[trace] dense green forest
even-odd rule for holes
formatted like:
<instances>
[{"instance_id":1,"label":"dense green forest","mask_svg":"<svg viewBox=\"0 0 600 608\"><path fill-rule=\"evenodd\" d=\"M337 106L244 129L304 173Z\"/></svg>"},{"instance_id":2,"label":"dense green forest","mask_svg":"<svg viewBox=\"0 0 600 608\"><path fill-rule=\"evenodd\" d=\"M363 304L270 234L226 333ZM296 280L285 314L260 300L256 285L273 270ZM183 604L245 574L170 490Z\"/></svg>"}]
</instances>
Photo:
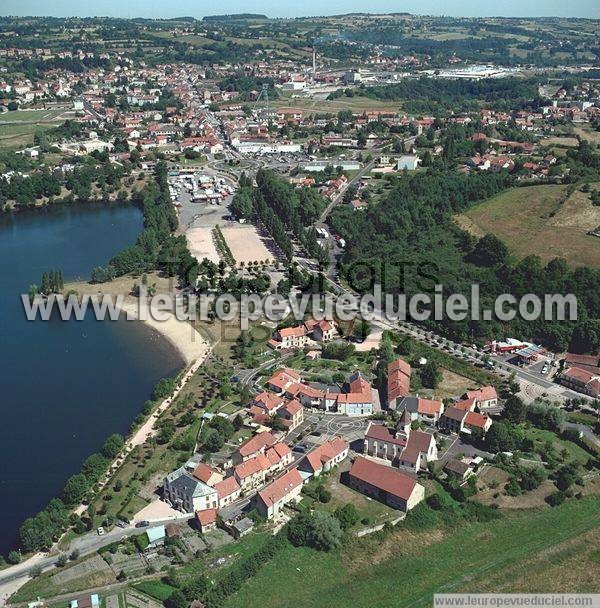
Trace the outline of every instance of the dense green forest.
<instances>
[{"instance_id":1,"label":"dense green forest","mask_svg":"<svg viewBox=\"0 0 600 608\"><path fill-rule=\"evenodd\" d=\"M534 101L538 96L538 81L533 79L508 78L479 80L457 80L421 77L417 79L405 79L395 84L379 87L366 87L360 90L362 94L373 99L390 100L402 100L404 109L416 113L422 113L449 110L465 111L490 104L497 110L512 110L535 105Z\"/></svg>"},{"instance_id":2,"label":"dense green forest","mask_svg":"<svg viewBox=\"0 0 600 608\"><path fill-rule=\"evenodd\" d=\"M493 300L500 294L512 294L517 297L530 293L539 295L573 293L577 296L579 321L575 322L526 321L518 317L510 322L471 320L456 322L445 320L435 323L436 328L461 341L513 335L543 343L561 351L569 347L580 352L597 351L600 346L600 270L589 268L570 269L564 260L556 259L543 266L538 256L529 256L514 265L510 258L506 246L494 236L490 235L478 241L458 228L452 220L452 216L504 189L511 181L510 176L499 174L461 174L443 169L430 168L426 173L402 176L385 200L362 213L356 213L346 206L336 209L331 220L334 229L345 238L347 245L341 264L341 275L359 292L368 292L374 283L381 283L385 293L426 293L433 297L435 283L444 285L444 294L461 293L468 297L473 283L480 284L482 308L493 308Z\"/></svg>"},{"instance_id":3,"label":"dense green forest","mask_svg":"<svg viewBox=\"0 0 600 608\"><path fill-rule=\"evenodd\" d=\"M260 169L256 178L258 189L253 189L250 181L244 175L240 181L240 188L233 200L231 210L237 218L258 219L266 228L286 258L291 261L293 250L289 232L298 240L309 254L315 257L324 265L328 259L328 252L318 244L314 229L308 227L315 222L326 207L326 201L316 190L307 188L296 189L271 171Z\"/></svg>"}]
</instances>

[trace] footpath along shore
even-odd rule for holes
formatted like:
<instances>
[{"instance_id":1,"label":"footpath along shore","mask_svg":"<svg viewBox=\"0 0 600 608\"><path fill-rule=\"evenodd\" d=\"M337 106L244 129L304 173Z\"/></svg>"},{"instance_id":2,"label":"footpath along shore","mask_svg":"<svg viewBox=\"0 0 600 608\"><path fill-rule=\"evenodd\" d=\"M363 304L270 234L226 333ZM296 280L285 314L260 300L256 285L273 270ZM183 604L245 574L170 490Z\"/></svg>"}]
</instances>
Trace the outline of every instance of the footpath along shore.
<instances>
[{"instance_id":1,"label":"footpath along shore","mask_svg":"<svg viewBox=\"0 0 600 608\"><path fill-rule=\"evenodd\" d=\"M190 323L178 320L173 314L166 321L157 321L150 316L141 321L165 338L176 348L186 364L186 369L179 378L172 394L161 402L143 424L127 439L121 452L112 463L103 479L97 484L97 492L101 491L110 481L132 450L137 446L143 444L158 432L156 425L158 420L179 396L191 378L206 361L213 347ZM31 578L29 574L34 567L39 566L45 568L52 565L51 554L57 550L57 542L48 553L37 553L19 564L3 569L0 573L0 606L5 605L9 597L13 594ZM137 319L137 299L128 295L120 308L130 320ZM84 504L81 504L72 511L81 516L88 507ZM85 292L80 288L77 293ZM70 284L70 288L76 287Z\"/></svg>"}]
</instances>

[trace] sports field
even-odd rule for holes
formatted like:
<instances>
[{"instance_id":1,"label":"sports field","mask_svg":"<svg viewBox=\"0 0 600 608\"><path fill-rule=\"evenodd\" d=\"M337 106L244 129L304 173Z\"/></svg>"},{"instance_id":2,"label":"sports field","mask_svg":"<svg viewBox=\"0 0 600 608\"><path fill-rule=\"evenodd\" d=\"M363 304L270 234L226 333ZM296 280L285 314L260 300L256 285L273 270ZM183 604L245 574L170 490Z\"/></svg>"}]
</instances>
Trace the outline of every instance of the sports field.
<instances>
[{"instance_id":1,"label":"sports field","mask_svg":"<svg viewBox=\"0 0 600 608\"><path fill-rule=\"evenodd\" d=\"M502 239L517 258L536 254L545 262L556 257L564 257L571 266L600 266L600 239L586 234L600 225L600 207L594 207L588 195L577 190L568 196L567 185L542 185L510 189L474 207L464 214L457 216L456 221L464 229L479 237L491 232Z\"/></svg>"}]
</instances>

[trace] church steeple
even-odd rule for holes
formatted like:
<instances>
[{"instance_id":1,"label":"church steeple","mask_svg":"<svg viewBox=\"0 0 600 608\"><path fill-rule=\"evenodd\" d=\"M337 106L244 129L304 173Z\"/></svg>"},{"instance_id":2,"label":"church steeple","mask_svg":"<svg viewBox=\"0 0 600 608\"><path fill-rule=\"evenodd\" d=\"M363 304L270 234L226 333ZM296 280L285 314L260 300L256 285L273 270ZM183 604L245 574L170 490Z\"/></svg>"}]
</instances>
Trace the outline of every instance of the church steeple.
<instances>
[{"instance_id":1,"label":"church steeple","mask_svg":"<svg viewBox=\"0 0 600 608\"><path fill-rule=\"evenodd\" d=\"M405 437L407 440L409 436L411 428L412 420L411 416L407 409L404 409L399 422L397 426L397 431L396 433L397 437Z\"/></svg>"}]
</instances>

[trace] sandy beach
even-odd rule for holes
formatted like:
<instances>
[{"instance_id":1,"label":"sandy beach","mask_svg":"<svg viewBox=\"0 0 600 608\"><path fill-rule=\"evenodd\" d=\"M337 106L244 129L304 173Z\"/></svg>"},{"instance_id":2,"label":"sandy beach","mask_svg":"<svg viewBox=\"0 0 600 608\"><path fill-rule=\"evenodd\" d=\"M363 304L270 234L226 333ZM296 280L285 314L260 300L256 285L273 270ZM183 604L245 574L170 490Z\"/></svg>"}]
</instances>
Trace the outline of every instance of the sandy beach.
<instances>
[{"instance_id":1,"label":"sandy beach","mask_svg":"<svg viewBox=\"0 0 600 608\"><path fill-rule=\"evenodd\" d=\"M209 343L189 322L180 320L171 314L166 321L158 321L149 314L141 321L147 326L161 335L175 347L187 365L205 357L209 349ZM125 276L106 283L98 284L92 284L88 282L72 282L65 285L64 293L73 290L79 295L87 294L100 297L104 295L116 296L120 294L124 296L123 301L120 308L128 320L139 320L139 299L130 295L135 283L140 283L140 279ZM171 294L174 292L172 279L161 277L155 274L148 274L148 285L155 285L157 293Z\"/></svg>"},{"instance_id":2,"label":"sandy beach","mask_svg":"<svg viewBox=\"0 0 600 608\"><path fill-rule=\"evenodd\" d=\"M178 320L174 315L170 315L166 321L158 321L149 315L142 321L147 326L161 334L165 338L174 346L188 365L205 356L209 346L207 342L194 328L190 323ZM128 319L138 319L138 306L136 301L126 300L121 307L122 311L127 315Z\"/></svg>"}]
</instances>

